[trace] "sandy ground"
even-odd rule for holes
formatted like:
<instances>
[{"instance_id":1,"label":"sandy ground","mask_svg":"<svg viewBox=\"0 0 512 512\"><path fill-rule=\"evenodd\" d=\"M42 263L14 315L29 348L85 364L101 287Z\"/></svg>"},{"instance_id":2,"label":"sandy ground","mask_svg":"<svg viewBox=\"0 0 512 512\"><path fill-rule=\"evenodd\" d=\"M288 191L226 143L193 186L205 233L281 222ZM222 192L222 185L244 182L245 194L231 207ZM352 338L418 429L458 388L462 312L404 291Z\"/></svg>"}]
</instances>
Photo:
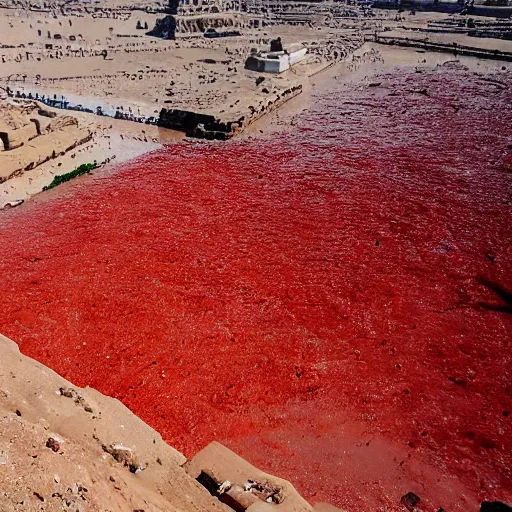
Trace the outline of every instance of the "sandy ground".
<instances>
[{"instance_id":1,"label":"sandy ground","mask_svg":"<svg viewBox=\"0 0 512 512\"><path fill-rule=\"evenodd\" d=\"M40 13L24 12L18 20L16 11L0 9L0 29L6 39L14 48L3 48L0 66L0 85L20 92L63 95L69 100L95 110L98 105L106 112L113 115L118 108L147 116L158 116L161 107L182 109L211 114L227 120L238 119L249 111L249 107L263 104L273 92L278 93L293 85L301 82L301 77L313 72L326 63L325 59L313 58L304 63L298 73L287 72L278 76L266 75L264 83L255 84L260 74L244 70L244 63L251 48L267 48L272 37L281 36L286 45L298 43L314 43L331 38L330 30L325 26L319 30L306 27L270 27L260 31L246 29L243 37L215 40L204 39L200 33L170 42L148 36L135 29L137 15L133 15L129 21L64 17L57 22L49 16ZM144 15L150 27L157 20L155 15ZM48 38L47 33L54 37L57 29L62 41ZM103 50L109 52L106 59L100 54ZM79 40L69 41L70 37L78 38L79 33Z\"/></svg>"}]
</instances>

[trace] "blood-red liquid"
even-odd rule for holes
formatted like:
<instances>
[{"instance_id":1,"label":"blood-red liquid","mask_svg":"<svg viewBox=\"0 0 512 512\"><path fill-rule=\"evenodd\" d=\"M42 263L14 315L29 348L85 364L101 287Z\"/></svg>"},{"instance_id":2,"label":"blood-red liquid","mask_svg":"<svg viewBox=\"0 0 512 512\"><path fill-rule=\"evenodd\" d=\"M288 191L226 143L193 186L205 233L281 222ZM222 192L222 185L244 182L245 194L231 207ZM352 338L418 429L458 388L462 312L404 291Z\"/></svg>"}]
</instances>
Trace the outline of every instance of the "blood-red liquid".
<instances>
[{"instance_id":1,"label":"blood-red liquid","mask_svg":"<svg viewBox=\"0 0 512 512\"><path fill-rule=\"evenodd\" d=\"M3 216L0 228L1 332L19 342L22 352L38 359L78 385L94 387L119 399L189 457L211 440L219 440L255 464L288 479L312 502L327 501L350 510L396 510L401 494L416 491L427 510L471 511L484 499L512 500L511 355L512 319L506 301L485 284L482 277L512 291L512 167L511 163L512 89L508 75L489 77L458 71L383 76L381 87L342 85L318 94L313 108L301 115L294 131L272 137L221 144L184 143L58 189L40 200Z\"/></svg>"}]
</instances>

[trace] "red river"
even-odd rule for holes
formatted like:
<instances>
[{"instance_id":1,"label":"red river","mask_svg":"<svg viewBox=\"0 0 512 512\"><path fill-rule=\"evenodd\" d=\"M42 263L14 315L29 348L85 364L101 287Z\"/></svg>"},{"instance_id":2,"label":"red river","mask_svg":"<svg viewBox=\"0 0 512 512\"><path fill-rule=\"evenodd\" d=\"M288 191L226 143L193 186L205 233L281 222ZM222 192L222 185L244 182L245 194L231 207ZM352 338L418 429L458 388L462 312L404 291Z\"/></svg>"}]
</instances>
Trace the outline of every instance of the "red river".
<instances>
[{"instance_id":1,"label":"red river","mask_svg":"<svg viewBox=\"0 0 512 512\"><path fill-rule=\"evenodd\" d=\"M1 332L18 342L22 350L80 386L92 386L121 400L188 457L213 440L220 441L261 468L291 480L310 502L327 501L350 511L399 510L400 497L410 490L422 497L422 510L476 511L482 499L512 500L512 304L508 292L512 291L512 79L507 73L488 75L445 69L423 73L405 72L379 77L380 86L338 84L316 94L313 107L299 115L293 130L273 136L222 143L183 142L110 170L105 170L63 186L1 217L0 234Z\"/></svg>"}]
</instances>

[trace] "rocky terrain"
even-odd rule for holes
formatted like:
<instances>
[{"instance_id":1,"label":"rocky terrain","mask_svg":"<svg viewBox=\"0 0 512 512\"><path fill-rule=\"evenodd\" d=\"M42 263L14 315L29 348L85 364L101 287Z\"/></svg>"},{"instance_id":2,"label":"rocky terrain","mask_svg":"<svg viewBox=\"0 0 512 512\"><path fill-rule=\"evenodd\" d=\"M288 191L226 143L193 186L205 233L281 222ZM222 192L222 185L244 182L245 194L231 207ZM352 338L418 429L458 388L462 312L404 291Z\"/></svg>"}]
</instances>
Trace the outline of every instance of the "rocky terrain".
<instances>
[{"instance_id":1,"label":"rocky terrain","mask_svg":"<svg viewBox=\"0 0 512 512\"><path fill-rule=\"evenodd\" d=\"M0 183L20 175L37 167L48 160L63 155L91 139L91 131L87 126L79 125L77 119L68 115L58 115L42 108L35 102L23 102L8 101L0 103L0 134L2 138L3 151L0 152Z\"/></svg>"}]
</instances>

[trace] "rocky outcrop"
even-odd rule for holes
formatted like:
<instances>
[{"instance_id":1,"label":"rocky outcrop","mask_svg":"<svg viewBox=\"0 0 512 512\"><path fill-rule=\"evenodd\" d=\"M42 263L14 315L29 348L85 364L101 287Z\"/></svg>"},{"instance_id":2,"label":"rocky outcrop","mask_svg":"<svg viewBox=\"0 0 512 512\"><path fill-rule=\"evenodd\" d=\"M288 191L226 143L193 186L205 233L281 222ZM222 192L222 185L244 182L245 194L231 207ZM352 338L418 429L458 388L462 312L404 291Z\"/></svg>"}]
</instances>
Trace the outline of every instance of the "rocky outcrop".
<instances>
[{"instance_id":1,"label":"rocky outcrop","mask_svg":"<svg viewBox=\"0 0 512 512\"><path fill-rule=\"evenodd\" d=\"M219 119L214 115L176 109L169 109L163 108L160 113L158 121L158 125L165 128L182 131L189 137L213 140L226 140L238 134L255 121L273 110L302 92L302 85L298 84L290 87L269 100L258 109L250 106L247 114L236 119L228 121Z\"/></svg>"},{"instance_id":2,"label":"rocky outcrop","mask_svg":"<svg viewBox=\"0 0 512 512\"><path fill-rule=\"evenodd\" d=\"M171 40L175 39L176 28L177 24L176 21L176 17L172 15L168 15L163 18L157 20L154 28L147 33L147 35L161 38Z\"/></svg>"},{"instance_id":3,"label":"rocky outcrop","mask_svg":"<svg viewBox=\"0 0 512 512\"><path fill-rule=\"evenodd\" d=\"M202 482L208 487L211 493L219 496L221 501L231 505L235 510L245 509L249 512L264 511L271 507L280 512L312 512L313 508L307 501L302 498L290 482L270 475L256 468L228 449L218 443L213 442L197 454L185 467L188 474Z\"/></svg>"},{"instance_id":4,"label":"rocky outcrop","mask_svg":"<svg viewBox=\"0 0 512 512\"><path fill-rule=\"evenodd\" d=\"M2 142L0 146L0 183L29 171L50 160L58 157L91 140L92 134L88 127L80 126L76 118L71 116L58 116L41 108L39 104L33 101L13 100L13 102L8 101L0 102L0 137Z\"/></svg>"}]
</instances>

